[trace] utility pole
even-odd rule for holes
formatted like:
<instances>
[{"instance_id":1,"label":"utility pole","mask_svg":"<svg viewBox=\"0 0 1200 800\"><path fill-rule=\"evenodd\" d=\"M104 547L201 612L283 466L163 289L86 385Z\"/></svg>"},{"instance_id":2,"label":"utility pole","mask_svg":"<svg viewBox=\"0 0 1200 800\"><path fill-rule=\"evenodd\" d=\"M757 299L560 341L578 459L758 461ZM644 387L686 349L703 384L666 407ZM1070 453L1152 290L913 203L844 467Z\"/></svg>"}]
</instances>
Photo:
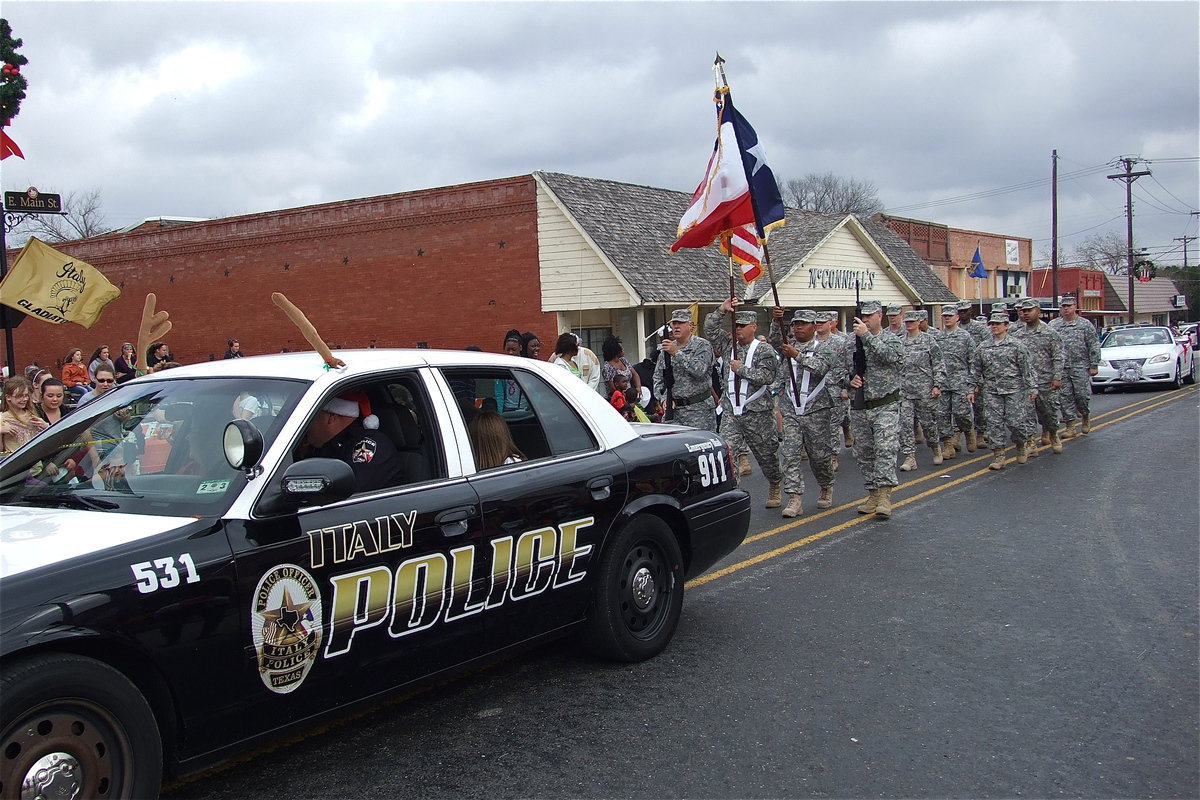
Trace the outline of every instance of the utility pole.
<instances>
[{"instance_id":1,"label":"utility pole","mask_svg":"<svg viewBox=\"0 0 1200 800\"><path fill-rule=\"evenodd\" d=\"M1128 297L1129 324L1135 323L1134 317L1135 313L1134 294L1135 278L1133 244L1132 184L1139 177L1152 174L1149 170L1133 172L1133 166L1142 160L1137 157L1126 157L1118 160L1125 166L1125 172L1106 176L1109 179L1122 180L1126 186L1127 250Z\"/></svg>"},{"instance_id":2,"label":"utility pole","mask_svg":"<svg viewBox=\"0 0 1200 800\"><path fill-rule=\"evenodd\" d=\"M1188 242L1196 240L1198 238L1194 236L1185 236L1181 237L1176 237L1174 241L1181 241L1183 244L1183 268L1186 270L1188 266L1188 259L1187 255L1188 249Z\"/></svg>"},{"instance_id":3,"label":"utility pole","mask_svg":"<svg viewBox=\"0 0 1200 800\"><path fill-rule=\"evenodd\" d=\"M1057 149L1052 150L1052 243L1051 264L1053 301L1056 306L1060 306L1059 295L1058 272L1058 261L1057 257L1058 245L1057 192ZM1077 307L1081 307L1081 299L1077 297Z\"/></svg>"}]
</instances>

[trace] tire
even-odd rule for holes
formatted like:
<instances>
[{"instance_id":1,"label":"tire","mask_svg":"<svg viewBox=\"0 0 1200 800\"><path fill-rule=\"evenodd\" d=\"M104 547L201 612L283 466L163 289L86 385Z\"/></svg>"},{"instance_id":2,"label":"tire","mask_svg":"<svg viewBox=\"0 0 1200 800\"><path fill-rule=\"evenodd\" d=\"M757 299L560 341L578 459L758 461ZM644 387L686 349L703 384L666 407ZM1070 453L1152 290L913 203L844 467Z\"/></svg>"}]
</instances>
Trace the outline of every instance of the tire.
<instances>
[{"instance_id":1,"label":"tire","mask_svg":"<svg viewBox=\"0 0 1200 800\"><path fill-rule=\"evenodd\" d=\"M1184 382L1189 385L1194 385L1196 382L1196 370L1195 357L1194 353L1190 363L1190 369L1188 375L1184 377Z\"/></svg>"},{"instance_id":2,"label":"tire","mask_svg":"<svg viewBox=\"0 0 1200 800\"><path fill-rule=\"evenodd\" d=\"M1177 360L1175 367L1174 379L1169 385L1170 389L1177 390L1181 389L1184 383L1181 373L1182 369L1181 362Z\"/></svg>"},{"instance_id":3,"label":"tire","mask_svg":"<svg viewBox=\"0 0 1200 800\"><path fill-rule=\"evenodd\" d=\"M144 697L124 675L96 660L72 654L57 654L32 657L5 668L0 688L4 701L0 716L0 796L9 797L21 795L24 780L33 780L46 796L125 798L157 798L162 780L162 746L157 723Z\"/></svg>"},{"instance_id":4,"label":"tire","mask_svg":"<svg viewBox=\"0 0 1200 800\"><path fill-rule=\"evenodd\" d=\"M632 519L622 528L601 558L595 586L593 607L582 633L584 645L596 655L617 661L636 662L651 658L664 650L674 635L682 610L684 587L683 561L679 544L669 526L657 516L643 514Z\"/></svg>"}]
</instances>

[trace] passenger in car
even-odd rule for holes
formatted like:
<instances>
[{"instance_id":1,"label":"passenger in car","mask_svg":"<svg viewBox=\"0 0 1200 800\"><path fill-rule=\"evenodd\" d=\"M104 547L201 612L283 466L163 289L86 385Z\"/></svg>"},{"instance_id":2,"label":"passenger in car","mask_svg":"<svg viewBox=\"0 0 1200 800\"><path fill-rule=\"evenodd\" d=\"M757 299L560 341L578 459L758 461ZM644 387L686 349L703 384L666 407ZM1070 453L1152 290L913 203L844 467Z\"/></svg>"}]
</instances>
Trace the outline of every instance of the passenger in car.
<instances>
[{"instance_id":1,"label":"passenger in car","mask_svg":"<svg viewBox=\"0 0 1200 800\"><path fill-rule=\"evenodd\" d=\"M516 446L505 420L497 412L480 410L468 424L477 467L481 470L523 461L527 458Z\"/></svg>"},{"instance_id":2,"label":"passenger in car","mask_svg":"<svg viewBox=\"0 0 1200 800\"><path fill-rule=\"evenodd\" d=\"M370 402L363 391L355 391L330 399L310 422L305 438L296 450L296 460L315 457L339 459L350 465L355 474L358 493L402 484L405 479L402 462L394 444L378 431L380 419L371 413Z\"/></svg>"}]
</instances>

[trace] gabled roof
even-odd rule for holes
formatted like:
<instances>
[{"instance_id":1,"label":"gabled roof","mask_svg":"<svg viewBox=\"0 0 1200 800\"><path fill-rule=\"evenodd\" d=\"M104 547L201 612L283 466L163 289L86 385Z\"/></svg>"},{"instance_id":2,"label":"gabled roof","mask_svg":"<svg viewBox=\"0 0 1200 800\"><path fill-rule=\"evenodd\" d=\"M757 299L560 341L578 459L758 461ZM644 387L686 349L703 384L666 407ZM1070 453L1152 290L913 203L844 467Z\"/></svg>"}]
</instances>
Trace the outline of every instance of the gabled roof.
<instances>
[{"instance_id":1,"label":"gabled roof","mask_svg":"<svg viewBox=\"0 0 1200 800\"><path fill-rule=\"evenodd\" d=\"M1163 312L1189 310L1186 304L1180 309L1172 305L1172 297L1181 293L1173 280L1166 277L1156 277L1147 282L1135 282L1134 293L1135 313ZM1106 285L1104 301L1104 308L1127 312L1129 303L1128 277L1124 275L1112 275L1104 273Z\"/></svg>"},{"instance_id":2,"label":"gabled roof","mask_svg":"<svg viewBox=\"0 0 1200 800\"><path fill-rule=\"evenodd\" d=\"M721 301L729 294L728 259L715 247L668 252L675 239L678 223L691 198L687 193L632 184L538 171L535 176L547 187L647 305ZM771 232L770 253L778 282L845 222L845 216L820 214L788 208L785 225ZM856 218L873 242L925 304L949 302L957 299L908 245L885 226L869 219ZM746 289L738 278L736 291L757 300L770 291L765 277Z\"/></svg>"}]
</instances>

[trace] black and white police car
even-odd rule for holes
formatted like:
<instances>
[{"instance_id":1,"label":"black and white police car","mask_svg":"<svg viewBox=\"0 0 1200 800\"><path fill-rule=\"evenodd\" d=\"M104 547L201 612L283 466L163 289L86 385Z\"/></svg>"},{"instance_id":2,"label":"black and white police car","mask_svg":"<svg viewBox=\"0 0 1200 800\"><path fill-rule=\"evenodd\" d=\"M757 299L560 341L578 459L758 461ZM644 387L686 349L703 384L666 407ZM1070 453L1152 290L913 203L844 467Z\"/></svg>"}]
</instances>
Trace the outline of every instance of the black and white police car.
<instances>
[{"instance_id":1,"label":"black and white police car","mask_svg":"<svg viewBox=\"0 0 1200 800\"><path fill-rule=\"evenodd\" d=\"M132 381L95 400L0 462L0 795L141 798L156 795L163 775L193 772L268 736L515 648L574 631L598 655L632 662L664 650L680 619L685 579L707 569L742 543L749 525L749 497L738 485L727 448L720 436L674 425L629 425L604 399L562 368L524 359L467 352L365 350L338 352L346 366L330 370L314 352L257 357L181 367ZM363 397L379 428L364 429L348 460L296 457L309 429L333 398ZM495 409L526 459L488 469L478 468L467 420ZM384 436L403 467L389 486L360 492L355 472L378 452Z\"/></svg>"}]
</instances>

